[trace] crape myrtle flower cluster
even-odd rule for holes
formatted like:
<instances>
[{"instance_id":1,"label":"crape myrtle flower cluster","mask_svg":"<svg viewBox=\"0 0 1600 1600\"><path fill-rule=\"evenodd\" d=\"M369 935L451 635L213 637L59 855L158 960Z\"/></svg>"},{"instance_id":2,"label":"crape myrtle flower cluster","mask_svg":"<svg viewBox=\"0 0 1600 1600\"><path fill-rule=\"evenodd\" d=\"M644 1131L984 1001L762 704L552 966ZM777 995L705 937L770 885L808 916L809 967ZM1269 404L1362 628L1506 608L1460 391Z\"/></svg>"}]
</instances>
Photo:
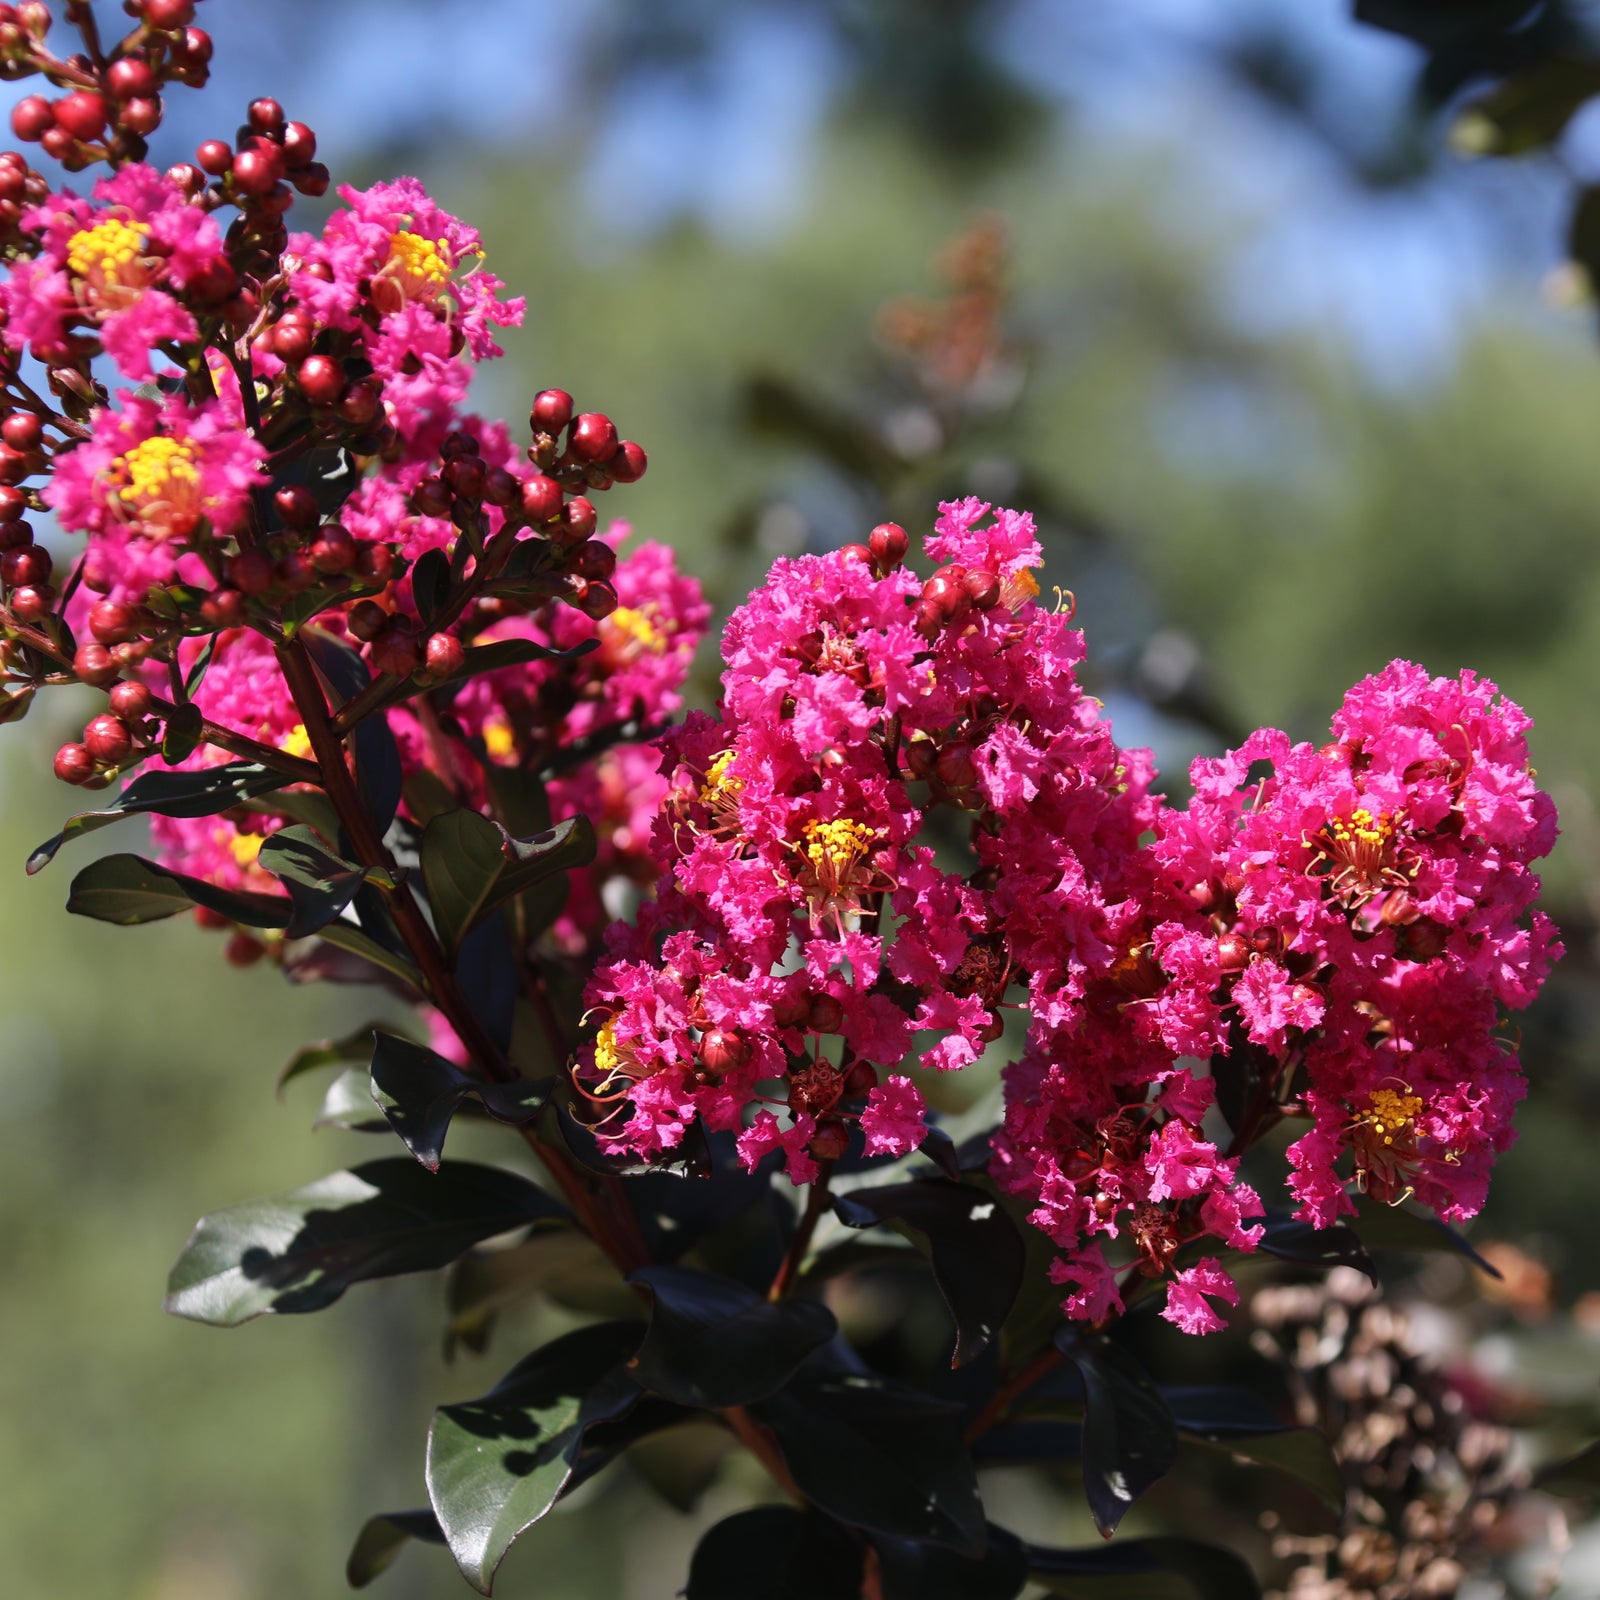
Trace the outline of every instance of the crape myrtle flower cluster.
<instances>
[{"instance_id":1,"label":"crape myrtle flower cluster","mask_svg":"<svg viewBox=\"0 0 1600 1600\"><path fill-rule=\"evenodd\" d=\"M1118 748L1100 706L1076 682L1084 641L1062 610L1040 604L1032 519L971 500L944 506L926 551L939 568L925 583L906 569L907 535L890 523L840 553L782 561L727 627L719 714L693 716L661 742L672 784L654 831L660 886L634 924L615 926L586 997L598 1029L575 1078L604 1147L650 1159L670 1158L691 1124L735 1131L747 1165L778 1149L795 1184L814 1182L860 1127L866 1155L907 1153L924 1138L924 1102L909 1069L960 1070L1001 1037L1007 1011L1026 1012L1024 1048L1005 1071L1006 1109L990 1169L1062 1251L1053 1270L1071 1317L1098 1322L1118 1311L1130 1276L1166 1279L1165 1317L1189 1332L1213 1331L1239 1295L1218 1254L1177 1256L1199 1241L1250 1252L1262 1237L1263 1201L1238 1175L1242 1152L1273 1120L1304 1116L1312 1128L1289 1149L1289 1184L1300 1216L1322 1227L1351 1209L1352 1185L1389 1201L1413 1194L1452 1219L1475 1214L1523 1082L1500 1013L1530 1002L1559 948L1531 903L1556 822L1528 767L1524 715L1471 673L1447 681L1400 662L1352 690L1321 750L1265 729L1227 757L1195 763L1193 801L1180 812L1152 793L1149 754ZM1213 1134L1217 1063L1242 1054L1253 1062L1261 1101L1225 1148Z\"/></svg>"},{"instance_id":2,"label":"crape myrtle flower cluster","mask_svg":"<svg viewBox=\"0 0 1600 1600\"><path fill-rule=\"evenodd\" d=\"M0 291L6 386L0 448L0 599L8 625L6 715L22 715L41 686L77 680L107 692L108 704L54 760L63 781L102 789L140 766L202 769L241 757L314 770L319 759L282 657L287 641L306 628L362 654L401 760L409 818L419 791L492 810L486 773L501 766L543 775L551 820L586 815L595 825L596 859L574 877L551 944L576 955L598 938L607 881L649 879L648 832L666 784L640 741L672 714L709 609L665 548L647 542L620 554L626 523L602 532L591 495L644 474L645 452L558 388L540 393L530 410L531 444L462 411L475 363L501 354L495 333L520 323L525 309L485 267L480 234L438 207L414 178L339 191L340 203L317 235L288 230L294 191L318 196L330 186L313 131L266 98L253 103L235 141L205 139L190 160L159 172L143 160L168 85L204 83L211 47L189 0L140 0L129 35L95 57L50 55L46 6L0 6L0 74L43 73L70 93L22 99L12 129L75 172L100 164L103 175L55 188L17 152L0 153L0 237L10 269ZM284 894L257 857L291 813L259 808L152 819L160 863L224 889ZM64 584L28 516L46 510L82 545ZM282 944L277 933L236 930L228 954L244 962ZM473 672L483 647L498 647L505 664ZM432 556L427 593L417 594L418 565ZM36 363L52 400L24 380ZM227 916L200 908L202 922L228 926Z\"/></svg>"}]
</instances>

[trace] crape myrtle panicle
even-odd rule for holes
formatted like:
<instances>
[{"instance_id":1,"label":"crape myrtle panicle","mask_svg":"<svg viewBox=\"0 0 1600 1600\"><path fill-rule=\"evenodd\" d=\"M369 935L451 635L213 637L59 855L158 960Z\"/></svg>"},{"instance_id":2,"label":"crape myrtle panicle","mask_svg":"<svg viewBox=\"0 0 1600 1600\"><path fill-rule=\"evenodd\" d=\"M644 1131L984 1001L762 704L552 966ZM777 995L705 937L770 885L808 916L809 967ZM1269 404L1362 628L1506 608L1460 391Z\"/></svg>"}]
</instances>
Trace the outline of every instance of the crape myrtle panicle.
<instances>
[{"instance_id":1,"label":"crape myrtle panicle","mask_svg":"<svg viewBox=\"0 0 1600 1600\"><path fill-rule=\"evenodd\" d=\"M1403 662L1352 690L1322 750L1265 729L1228 757L1195 763L1193 802L1180 812L1152 793L1149 753L1118 748L1101 708L1076 682L1084 637L1039 600L1032 518L971 500L945 505L925 551L938 568L925 582L903 565L907 536L891 527L832 555L782 560L725 630L723 700L715 716L693 715L661 741L671 786L653 833L661 881L634 924L614 926L586 997L598 1029L575 1077L603 1146L650 1159L672 1153L692 1122L736 1132L747 1166L779 1149L794 1183L810 1183L856 1123L868 1154L905 1154L924 1137L923 1100L909 1069L960 1070L1020 1018L991 1171L1062 1251L1054 1268L1069 1316L1097 1322L1120 1310L1127 1274L1167 1279L1166 1317L1189 1332L1213 1331L1239 1292L1215 1256L1177 1267L1179 1249L1204 1239L1247 1252L1262 1238L1262 1199L1238 1174L1245 1138L1218 1144L1212 1058L1252 1052L1265 1097L1256 1118L1308 1117L1312 1129L1289 1149L1289 1185L1302 1217L1320 1226L1353 1209L1352 1186L1391 1201L1413 1193L1451 1219L1475 1214L1523 1082L1500 1013L1529 1003L1558 951L1529 866L1554 842L1554 809L1528 770L1524 715L1473 674L1438 680ZM966 869L948 864L951 831L965 834Z\"/></svg>"}]
</instances>

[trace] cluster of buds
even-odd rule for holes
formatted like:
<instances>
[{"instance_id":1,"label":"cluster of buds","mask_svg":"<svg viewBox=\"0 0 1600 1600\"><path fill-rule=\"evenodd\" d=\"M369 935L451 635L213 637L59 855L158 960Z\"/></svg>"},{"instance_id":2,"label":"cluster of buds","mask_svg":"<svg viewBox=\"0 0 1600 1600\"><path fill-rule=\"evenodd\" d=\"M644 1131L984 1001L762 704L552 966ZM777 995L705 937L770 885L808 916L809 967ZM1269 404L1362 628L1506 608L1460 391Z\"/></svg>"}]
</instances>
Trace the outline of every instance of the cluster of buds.
<instances>
[{"instance_id":1,"label":"cluster of buds","mask_svg":"<svg viewBox=\"0 0 1600 1600\"><path fill-rule=\"evenodd\" d=\"M811 1181L860 1126L865 1153L904 1152L922 1139L922 1096L903 1068L922 1035L921 1068L960 1069L1001 1038L1006 1012L1027 1013L1022 1052L1005 1070L1006 1110L990 1169L1062 1251L1054 1269L1069 1316L1098 1322L1120 1311L1130 1281L1164 1281L1167 1319L1195 1334L1223 1326L1213 1302L1239 1299L1219 1256L1192 1257L1201 1239L1246 1252L1262 1240L1262 1200L1238 1175L1242 1153L1286 1116L1311 1120L1286 1173L1300 1215L1321 1227L1351 1208L1351 1183L1389 1201L1414 1193L1452 1219L1475 1213L1523 1082L1512 1049L1496 1034L1502 1009L1529 1003L1559 951L1548 921L1529 909L1539 883L1530 866L1554 841L1554 811L1528 769L1524 716L1474 675L1444 681L1401 662L1352 690L1322 751L1265 729L1238 752L1194 767L1195 799L1181 811L1152 794L1149 753L1123 750L1074 675L1084 644L1064 613L1039 606L1032 519L971 501L945 506L926 551L938 566L926 581L906 570L906 534L890 524L831 556L783 561L728 626L720 716L694 717L663 742L673 783L654 835L663 877L638 926L617 929L587 995L600 1032L575 1077L607 1149L671 1160L695 1125L738 1130L748 1164L778 1148L795 1182ZM946 809L965 819L966 863L951 856ZM1219 1101L1234 1137L1217 1141Z\"/></svg>"},{"instance_id":2,"label":"cluster of buds","mask_svg":"<svg viewBox=\"0 0 1600 1600\"><path fill-rule=\"evenodd\" d=\"M63 59L48 51L45 6L0 6L0 75L43 77L64 93L21 100L12 127L69 171L102 166L87 195L50 183L15 151L0 155L0 224L11 267L0 289L0 653L6 721L22 715L43 687L87 684L108 698L53 764L63 782L99 789L144 762L201 767L240 757L310 778L318 762L283 655L307 629L363 654L371 682L335 738L369 714L388 721L408 776L429 772L460 800L489 808L485 771L510 763L546 773L551 815L594 814L600 853L552 936L578 951L599 936L607 877L640 878L650 817L666 785L634 735L671 715L708 610L658 545L619 555L625 524L602 530L594 496L644 475L646 452L559 388L535 396L527 445L462 409L474 364L500 354L493 331L520 322L524 309L483 266L479 234L438 207L413 178L351 190L317 234L291 232L293 199L328 189L314 131L270 98L252 101L233 141L210 139L164 173L142 162L168 85L203 83L212 47L189 0L129 0L133 31L106 49L87 5L66 8L84 48ZM156 819L163 863L224 888L284 892L255 860L286 815L241 808L218 817ZM64 577L28 518L47 509L84 544ZM23 354L45 367L48 396L22 381ZM229 951L259 955L265 937L238 932ZM139 389L107 390L106 365Z\"/></svg>"}]
</instances>

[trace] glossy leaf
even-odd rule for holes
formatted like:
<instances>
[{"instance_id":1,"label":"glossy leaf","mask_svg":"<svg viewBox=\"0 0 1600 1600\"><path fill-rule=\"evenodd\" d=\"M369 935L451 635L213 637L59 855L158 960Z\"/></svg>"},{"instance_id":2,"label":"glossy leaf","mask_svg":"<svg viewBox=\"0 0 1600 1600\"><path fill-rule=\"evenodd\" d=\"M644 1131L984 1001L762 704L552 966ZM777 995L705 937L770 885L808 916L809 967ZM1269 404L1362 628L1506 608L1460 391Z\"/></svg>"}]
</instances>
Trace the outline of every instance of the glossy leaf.
<instances>
[{"instance_id":1,"label":"glossy leaf","mask_svg":"<svg viewBox=\"0 0 1600 1600\"><path fill-rule=\"evenodd\" d=\"M837 1327L833 1314L819 1301L800 1298L771 1302L731 1279L682 1267L657 1265L638 1269L628 1281L646 1286L653 1300L649 1329L630 1370L641 1385L682 1405L712 1408L748 1404L779 1391L809 1354L831 1340Z\"/></svg>"},{"instance_id":2,"label":"glossy leaf","mask_svg":"<svg viewBox=\"0 0 1600 1600\"><path fill-rule=\"evenodd\" d=\"M370 1097L417 1160L430 1172L439 1170L445 1139L452 1117L468 1095L477 1098L491 1117L510 1124L531 1122L548 1098L554 1082L549 1079L498 1084L473 1077L435 1052L381 1029L374 1033L370 1073Z\"/></svg>"},{"instance_id":3,"label":"glossy leaf","mask_svg":"<svg viewBox=\"0 0 1600 1600\"><path fill-rule=\"evenodd\" d=\"M1157 1386L1134 1357L1103 1336L1068 1326L1059 1331L1055 1343L1078 1370L1083 1385L1082 1464L1086 1497L1097 1528L1109 1538L1134 1502L1173 1467L1177 1452L1177 1431L1172 1412Z\"/></svg>"},{"instance_id":4,"label":"glossy leaf","mask_svg":"<svg viewBox=\"0 0 1600 1600\"><path fill-rule=\"evenodd\" d=\"M290 939L308 936L340 916L364 881L363 868L334 854L310 828L296 824L282 829L264 840L257 863L283 883L293 907L293 915L284 933Z\"/></svg>"},{"instance_id":5,"label":"glossy leaf","mask_svg":"<svg viewBox=\"0 0 1600 1600\"><path fill-rule=\"evenodd\" d=\"M452 1553L465 1578L481 1593L490 1594L494 1573L512 1541L549 1511L572 1475L587 1428L602 1419L620 1416L638 1400L640 1390L622 1374L622 1365L637 1343L640 1329L633 1323L603 1323L579 1329L545 1345L515 1367L482 1399L438 1408L429 1434L426 1472L430 1499Z\"/></svg>"},{"instance_id":6,"label":"glossy leaf","mask_svg":"<svg viewBox=\"0 0 1600 1600\"><path fill-rule=\"evenodd\" d=\"M1436 1218L1407 1208L1368 1201L1363 1204L1354 1227L1368 1248L1423 1252L1447 1252L1459 1255L1493 1278L1502 1279L1500 1271L1474 1249L1464 1236Z\"/></svg>"},{"instance_id":7,"label":"glossy leaf","mask_svg":"<svg viewBox=\"0 0 1600 1600\"><path fill-rule=\"evenodd\" d=\"M1323 1268L1345 1265L1361 1271L1376 1285L1377 1271L1363 1242L1349 1226L1339 1221L1321 1230L1287 1214L1268 1212L1264 1222L1264 1231L1258 1250L1282 1260Z\"/></svg>"},{"instance_id":8,"label":"glossy leaf","mask_svg":"<svg viewBox=\"0 0 1600 1600\"><path fill-rule=\"evenodd\" d=\"M598 639L587 639L568 649L557 649L530 639L507 639L467 649L464 669L446 682L460 681L481 673L542 660L576 660L598 648Z\"/></svg>"},{"instance_id":9,"label":"glossy leaf","mask_svg":"<svg viewBox=\"0 0 1600 1600\"><path fill-rule=\"evenodd\" d=\"M433 620L448 600L450 589L450 559L443 549L433 548L423 552L413 565L410 575L413 598L424 632L432 632L435 625Z\"/></svg>"},{"instance_id":10,"label":"glossy leaf","mask_svg":"<svg viewBox=\"0 0 1600 1600\"><path fill-rule=\"evenodd\" d=\"M834 1211L845 1225L861 1228L898 1223L925 1238L936 1281L957 1325L957 1337L952 1364L959 1366L975 1357L992 1341L1013 1307L1021 1284L1025 1260L1024 1242L1008 1214L991 1194L972 1186L937 1178L858 1191L834 1198Z\"/></svg>"},{"instance_id":11,"label":"glossy leaf","mask_svg":"<svg viewBox=\"0 0 1600 1600\"><path fill-rule=\"evenodd\" d=\"M1343 1511L1346 1495L1344 1480L1329 1440L1319 1429L1282 1424L1264 1401L1250 1389L1224 1386L1163 1387L1161 1391L1181 1432L1223 1453L1279 1471L1299 1480L1335 1512Z\"/></svg>"},{"instance_id":12,"label":"glossy leaf","mask_svg":"<svg viewBox=\"0 0 1600 1600\"><path fill-rule=\"evenodd\" d=\"M285 1087L296 1078L330 1066L367 1061L371 1056L373 1031L386 1024L371 1022L339 1038L313 1041L294 1053L279 1072L275 1087L280 1098Z\"/></svg>"},{"instance_id":13,"label":"glossy leaf","mask_svg":"<svg viewBox=\"0 0 1600 1600\"><path fill-rule=\"evenodd\" d=\"M907 1541L875 1539L879 1556L881 1588L884 1600L1014 1600L1029 1580L1027 1550L1014 1534L990 1524L983 1556L974 1557Z\"/></svg>"},{"instance_id":14,"label":"glossy leaf","mask_svg":"<svg viewBox=\"0 0 1600 1600\"><path fill-rule=\"evenodd\" d=\"M316 1118L312 1125L313 1129L337 1128L359 1132L383 1132L388 1130L388 1122L373 1102L367 1070L351 1067L337 1075L327 1088Z\"/></svg>"},{"instance_id":15,"label":"glossy leaf","mask_svg":"<svg viewBox=\"0 0 1600 1600\"><path fill-rule=\"evenodd\" d=\"M592 826L584 816L567 819L542 833L523 839L513 838L492 821L469 809L460 809L435 817L424 831L421 854L423 876L434 921L447 952L454 952L468 933L498 904L556 873L592 862L595 847Z\"/></svg>"},{"instance_id":16,"label":"glossy leaf","mask_svg":"<svg viewBox=\"0 0 1600 1600\"><path fill-rule=\"evenodd\" d=\"M795 1507L770 1505L739 1512L714 1525L700 1540L691 1562L684 1600L860 1600L864 1550L855 1538L827 1518Z\"/></svg>"},{"instance_id":17,"label":"glossy leaf","mask_svg":"<svg viewBox=\"0 0 1600 1600\"><path fill-rule=\"evenodd\" d=\"M159 749L163 760L175 766L187 759L199 746L203 733L204 719L199 707L191 703L175 706L162 725L162 736L159 742Z\"/></svg>"},{"instance_id":18,"label":"glossy leaf","mask_svg":"<svg viewBox=\"0 0 1600 1600\"><path fill-rule=\"evenodd\" d=\"M847 1524L892 1537L926 1541L976 1554L984 1547L984 1520L974 1472L962 1435L964 1410L875 1374L837 1371L820 1364L804 1370L778 1394L752 1408L752 1415L773 1431L795 1483L811 1502Z\"/></svg>"},{"instance_id":19,"label":"glossy leaf","mask_svg":"<svg viewBox=\"0 0 1600 1600\"><path fill-rule=\"evenodd\" d=\"M155 813L169 817L194 818L218 814L251 799L276 790L293 781L282 774L253 763L237 762L196 771L149 771L141 774L115 799L101 809L79 813L67 819L60 832L39 846L29 857L25 867L30 876L46 866L65 843L133 815Z\"/></svg>"},{"instance_id":20,"label":"glossy leaf","mask_svg":"<svg viewBox=\"0 0 1600 1600\"><path fill-rule=\"evenodd\" d=\"M1109 1545L1079 1549L1026 1548L1031 1580L1053 1594L1073 1600L1260 1600L1261 1588L1249 1564L1230 1550L1189 1538L1162 1537L1118 1541Z\"/></svg>"},{"instance_id":21,"label":"glossy leaf","mask_svg":"<svg viewBox=\"0 0 1600 1600\"><path fill-rule=\"evenodd\" d=\"M71 883L67 911L121 926L136 926L187 912L199 904L243 925L256 928L283 928L290 922L291 904L286 896L227 890L130 854L117 854L97 859L79 872Z\"/></svg>"},{"instance_id":22,"label":"glossy leaf","mask_svg":"<svg viewBox=\"0 0 1600 1600\"><path fill-rule=\"evenodd\" d=\"M352 955L357 956L396 978L419 994L424 992L421 977L409 961L388 949L352 923L336 919L318 930L316 937Z\"/></svg>"},{"instance_id":23,"label":"glossy leaf","mask_svg":"<svg viewBox=\"0 0 1600 1600\"><path fill-rule=\"evenodd\" d=\"M171 1272L165 1306L173 1314L228 1327L265 1313L298 1313L318 1310L336 1301L352 1283L374 1278L443 1267L479 1241L536 1222L565 1217L564 1208L527 1180L504 1170L459 1162L431 1176L407 1158L369 1162L285 1194L232 1207L201 1218Z\"/></svg>"},{"instance_id":24,"label":"glossy leaf","mask_svg":"<svg viewBox=\"0 0 1600 1600\"><path fill-rule=\"evenodd\" d=\"M414 1540L441 1545L445 1543L444 1535L431 1509L425 1509L380 1514L368 1519L358 1535L346 1563L346 1580L351 1588L364 1588L390 1566L408 1543Z\"/></svg>"}]
</instances>

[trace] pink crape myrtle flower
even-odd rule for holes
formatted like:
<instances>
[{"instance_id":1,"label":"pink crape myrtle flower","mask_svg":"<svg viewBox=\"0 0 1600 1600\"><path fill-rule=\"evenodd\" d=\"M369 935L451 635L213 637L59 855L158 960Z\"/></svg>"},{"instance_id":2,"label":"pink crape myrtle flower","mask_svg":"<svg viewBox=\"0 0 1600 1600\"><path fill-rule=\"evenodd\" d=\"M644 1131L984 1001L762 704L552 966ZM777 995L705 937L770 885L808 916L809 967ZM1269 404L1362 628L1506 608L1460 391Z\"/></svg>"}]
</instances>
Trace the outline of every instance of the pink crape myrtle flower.
<instances>
[{"instance_id":1,"label":"pink crape myrtle flower","mask_svg":"<svg viewBox=\"0 0 1600 1600\"><path fill-rule=\"evenodd\" d=\"M39 238L38 255L18 261L0 290L0 304L6 311L5 340L14 351L30 346L42 360L63 349L71 321L84 321L98 333L102 346L126 378L152 381L151 355L168 341L196 341L199 332L184 292L198 286L214 301L219 273L232 284L217 221L162 173L137 162L95 182L92 203L65 191L23 214L21 228Z\"/></svg>"},{"instance_id":2,"label":"pink crape myrtle flower","mask_svg":"<svg viewBox=\"0 0 1600 1600\"><path fill-rule=\"evenodd\" d=\"M235 534L247 513L252 489L266 482L263 447L216 400L193 405L177 395L160 402L125 391L120 408L96 412L91 439L59 457L44 496L65 529L90 535L84 582L91 589L118 599L142 600L151 583L169 581L179 569L189 539L205 522L219 539ZM199 563L183 576L209 587L207 569Z\"/></svg>"},{"instance_id":3,"label":"pink crape myrtle flower","mask_svg":"<svg viewBox=\"0 0 1600 1600\"><path fill-rule=\"evenodd\" d=\"M398 349L383 351L385 337L403 344L420 336L421 322L413 324L409 334L398 331L414 309L458 332L474 361L502 354L491 330L521 324L525 299L500 300L501 280L481 266L484 255L480 233L438 207L417 179L404 177L360 191L346 185L338 190L346 208L333 212L319 238L299 234L290 239L290 254L302 263L290 282L293 294L325 325L369 337L363 312L370 307L379 327L371 350L398 373Z\"/></svg>"}]
</instances>

